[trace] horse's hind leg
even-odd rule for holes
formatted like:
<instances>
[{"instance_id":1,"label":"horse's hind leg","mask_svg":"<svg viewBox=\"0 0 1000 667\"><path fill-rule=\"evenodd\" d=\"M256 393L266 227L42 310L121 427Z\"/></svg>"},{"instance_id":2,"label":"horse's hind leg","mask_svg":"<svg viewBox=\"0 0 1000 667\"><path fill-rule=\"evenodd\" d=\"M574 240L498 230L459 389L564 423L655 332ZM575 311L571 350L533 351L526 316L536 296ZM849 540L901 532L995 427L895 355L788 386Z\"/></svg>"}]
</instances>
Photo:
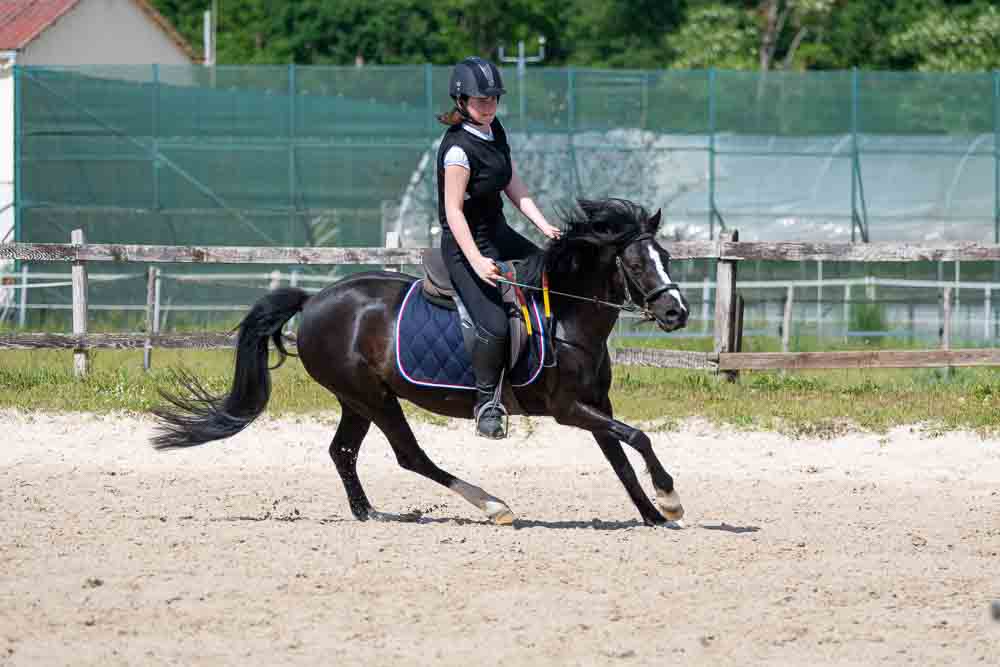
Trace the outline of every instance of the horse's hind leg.
<instances>
[{"instance_id":1,"label":"horse's hind leg","mask_svg":"<svg viewBox=\"0 0 1000 667\"><path fill-rule=\"evenodd\" d=\"M514 515L506 504L501 500L439 468L427 455L418 444L396 397L388 397L383 405L383 409L373 416L374 422L385 435L393 449L399 463L403 468L420 474L448 488L459 495L485 513L488 518L496 524L507 525L514 521Z\"/></svg>"},{"instance_id":2,"label":"horse's hind leg","mask_svg":"<svg viewBox=\"0 0 1000 667\"><path fill-rule=\"evenodd\" d=\"M372 506L367 498L357 473L357 460L361 444L369 429L371 421L354 411L346 404L342 402L342 416L329 449L330 455L339 473L345 488L352 513L359 521L368 519L372 511Z\"/></svg>"}]
</instances>

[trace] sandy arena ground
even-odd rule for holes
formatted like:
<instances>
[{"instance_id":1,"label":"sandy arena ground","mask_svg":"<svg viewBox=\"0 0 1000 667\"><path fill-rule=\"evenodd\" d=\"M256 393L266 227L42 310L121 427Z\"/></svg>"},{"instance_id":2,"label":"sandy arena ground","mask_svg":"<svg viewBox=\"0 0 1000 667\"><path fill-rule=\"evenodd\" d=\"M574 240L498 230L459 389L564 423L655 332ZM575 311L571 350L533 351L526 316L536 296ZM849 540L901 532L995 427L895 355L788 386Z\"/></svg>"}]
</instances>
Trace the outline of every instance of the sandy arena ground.
<instances>
[{"instance_id":1,"label":"sandy arena ground","mask_svg":"<svg viewBox=\"0 0 1000 667\"><path fill-rule=\"evenodd\" d=\"M147 446L151 421L121 416L0 414L0 665L291 664L595 665L600 664L999 664L1000 623L990 619L990 602L1000 596L1000 442L962 433L934 437L914 427L886 435L852 434L830 441L792 440L773 434L735 432L688 421L680 431L652 434L657 451L674 478L689 515L686 530L647 529L589 435L544 421L514 421L515 437L499 444L471 437L469 423L414 426L419 439L438 464L506 501L519 518L514 527L493 527L459 497L398 467L385 440L373 428L362 451L360 470L371 500L391 521L359 523L351 517L339 478L326 453L335 418L264 420L231 440L180 452L157 453ZM652 488L638 456L631 457L649 492Z\"/></svg>"}]
</instances>

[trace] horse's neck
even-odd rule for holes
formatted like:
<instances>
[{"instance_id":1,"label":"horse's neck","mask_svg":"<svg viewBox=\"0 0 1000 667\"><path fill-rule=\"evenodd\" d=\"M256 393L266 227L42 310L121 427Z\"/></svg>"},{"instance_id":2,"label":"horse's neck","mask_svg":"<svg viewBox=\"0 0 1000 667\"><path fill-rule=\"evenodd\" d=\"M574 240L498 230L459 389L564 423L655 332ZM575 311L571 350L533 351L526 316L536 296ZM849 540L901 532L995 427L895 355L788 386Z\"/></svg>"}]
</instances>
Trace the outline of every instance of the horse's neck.
<instances>
[{"instance_id":1,"label":"horse's neck","mask_svg":"<svg viewBox=\"0 0 1000 667\"><path fill-rule=\"evenodd\" d=\"M599 345L603 347L614 328L619 312L616 308L591 302L565 299L563 305L564 313L556 313L556 318L562 322L567 340L584 347ZM599 270L566 275L552 288L587 299L597 299L611 303L621 303L624 297L619 284L618 276L612 265L611 267L602 266Z\"/></svg>"}]
</instances>

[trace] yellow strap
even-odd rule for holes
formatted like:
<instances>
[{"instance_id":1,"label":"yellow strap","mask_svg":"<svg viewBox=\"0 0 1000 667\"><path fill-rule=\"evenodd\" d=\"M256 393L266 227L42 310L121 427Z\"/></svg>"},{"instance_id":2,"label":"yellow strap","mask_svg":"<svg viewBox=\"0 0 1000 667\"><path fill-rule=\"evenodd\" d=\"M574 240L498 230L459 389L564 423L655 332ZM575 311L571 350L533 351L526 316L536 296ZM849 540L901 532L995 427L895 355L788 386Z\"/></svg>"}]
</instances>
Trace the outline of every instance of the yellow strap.
<instances>
[{"instance_id":1,"label":"yellow strap","mask_svg":"<svg viewBox=\"0 0 1000 667\"><path fill-rule=\"evenodd\" d=\"M529 312L527 306L522 304L521 307L522 312L526 325L526 330L528 335L531 336L532 334L532 327Z\"/></svg>"},{"instance_id":2,"label":"yellow strap","mask_svg":"<svg viewBox=\"0 0 1000 667\"><path fill-rule=\"evenodd\" d=\"M551 315L550 301L548 280L547 273L543 273L543 294L544 312L547 320Z\"/></svg>"}]
</instances>

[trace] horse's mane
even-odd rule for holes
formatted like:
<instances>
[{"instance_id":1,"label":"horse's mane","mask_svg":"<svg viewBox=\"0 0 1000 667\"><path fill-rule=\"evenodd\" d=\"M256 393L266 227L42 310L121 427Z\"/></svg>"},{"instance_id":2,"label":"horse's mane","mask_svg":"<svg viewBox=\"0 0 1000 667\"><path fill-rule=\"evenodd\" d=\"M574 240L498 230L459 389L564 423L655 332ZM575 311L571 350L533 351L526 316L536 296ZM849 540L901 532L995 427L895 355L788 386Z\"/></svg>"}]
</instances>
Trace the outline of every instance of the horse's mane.
<instances>
[{"instance_id":1,"label":"horse's mane","mask_svg":"<svg viewBox=\"0 0 1000 667\"><path fill-rule=\"evenodd\" d=\"M563 235L558 239L550 242L545 249L544 266L552 276L583 271L597 267L601 247L619 244L642 232L649 217L648 211L640 205L624 199L611 198L600 200L577 200L576 205L560 211L559 215L563 223Z\"/></svg>"}]
</instances>

